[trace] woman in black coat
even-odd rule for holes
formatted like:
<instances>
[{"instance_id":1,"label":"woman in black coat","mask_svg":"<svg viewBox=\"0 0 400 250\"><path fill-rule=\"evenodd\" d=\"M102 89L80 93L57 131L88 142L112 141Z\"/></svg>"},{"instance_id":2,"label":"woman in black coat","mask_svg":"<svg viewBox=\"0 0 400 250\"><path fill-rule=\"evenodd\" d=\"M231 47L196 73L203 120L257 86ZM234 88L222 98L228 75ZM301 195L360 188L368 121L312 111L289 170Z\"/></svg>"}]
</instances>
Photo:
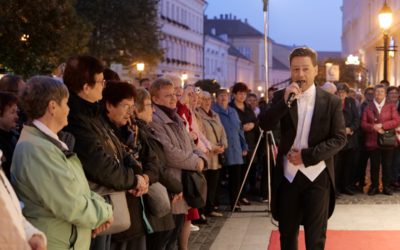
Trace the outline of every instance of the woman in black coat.
<instances>
[{"instance_id":1,"label":"woman in black coat","mask_svg":"<svg viewBox=\"0 0 400 250\"><path fill-rule=\"evenodd\" d=\"M148 187L144 178L141 173L141 169L138 163L124 148L118 139L107 125L101 119L101 110L98 102L102 97L102 93L104 85L103 72L104 68L101 62L97 59L90 56L74 56L68 60L63 77L64 83L69 89L70 96L68 104L70 111L68 118L68 125L65 129L65 131L72 133L76 139L74 149L78 156L82 164L86 177L91 183L91 189L101 194L101 190L129 191L132 195L139 196L146 192ZM111 235L99 236L92 240L91 249L100 250L106 250L110 249ZM115 219L119 214L114 214Z\"/></svg>"},{"instance_id":2,"label":"woman in black coat","mask_svg":"<svg viewBox=\"0 0 400 250\"><path fill-rule=\"evenodd\" d=\"M341 193L349 195L354 195L354 191L351 184L354 184L355 172L355 154L358 147L357 142L357 137L356 135L360 125L360 119L357 108L354 98L348 97L349 89L346 83L338 83L337 86L337 94L342 100L343 113L345 121L347 139L347 143L343 149L335 156L335 178L337 193Z\"/></svg>"}]
</instances>

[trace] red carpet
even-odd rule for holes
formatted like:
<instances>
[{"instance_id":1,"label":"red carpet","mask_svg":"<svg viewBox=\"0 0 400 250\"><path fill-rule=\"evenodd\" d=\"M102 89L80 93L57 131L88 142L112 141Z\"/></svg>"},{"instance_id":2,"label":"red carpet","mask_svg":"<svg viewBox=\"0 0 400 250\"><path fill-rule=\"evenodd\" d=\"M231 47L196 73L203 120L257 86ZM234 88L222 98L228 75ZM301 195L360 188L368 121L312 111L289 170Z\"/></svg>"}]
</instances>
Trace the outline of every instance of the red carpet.
<instances>
[{"instance_id":1,"label":"red carpet","mask_svg":"<svg viewBox=\"0 0 400 250\"><path fill-rule=\"evenodd\" d=\"M365 231L343 230L328 230L327 235L327 239L325 247L326 250L400 250L400 231ZM279 250L280 248L279 232L275 229L271 234L268 250ZM301 230L299 237L299 250L305 250L304 236L304 232Z\"/></svg>"}]
</instances>

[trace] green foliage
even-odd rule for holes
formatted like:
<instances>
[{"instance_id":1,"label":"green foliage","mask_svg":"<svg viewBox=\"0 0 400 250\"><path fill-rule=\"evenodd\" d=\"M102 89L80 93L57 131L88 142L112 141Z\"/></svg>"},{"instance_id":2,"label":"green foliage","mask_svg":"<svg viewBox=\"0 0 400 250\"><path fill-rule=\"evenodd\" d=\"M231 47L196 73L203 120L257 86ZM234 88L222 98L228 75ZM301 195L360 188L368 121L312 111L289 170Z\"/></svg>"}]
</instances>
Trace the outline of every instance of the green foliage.
<instances>
[{"instance_id":1,"label":"green foliage","mask_svg":"<svg viewBox=\"0 0 400 250\"><path fill-rule=\"evenodd\" d=\"M101 59L107 63L116 62L126 65L131 64L135 62L142 61L149 65L155 65L162 56L162 51L159 45L159 28L157 24L157 6L158 0L78 0L76 8L79 14L87 19L94 26L89 43L89 50L91 54Z\"/></svg>"},{"instance_id":2,"label":"green foliage","mask_svg":"<svg viewBox=\"0 0 400 250\"><path fill-rule=\"evenodd\" d=\"M0 42L1 46L0 53L0 63L7 67L12 69L15 73L24 75L26 77L36 74L48 74L60 63L66 60L70 55L85 52L89 37L90 31L90 25L82 20L77 14L74 7L75 0L37 0L33 1L29 0L0 0Z\"/></svg>"}]
</instances>

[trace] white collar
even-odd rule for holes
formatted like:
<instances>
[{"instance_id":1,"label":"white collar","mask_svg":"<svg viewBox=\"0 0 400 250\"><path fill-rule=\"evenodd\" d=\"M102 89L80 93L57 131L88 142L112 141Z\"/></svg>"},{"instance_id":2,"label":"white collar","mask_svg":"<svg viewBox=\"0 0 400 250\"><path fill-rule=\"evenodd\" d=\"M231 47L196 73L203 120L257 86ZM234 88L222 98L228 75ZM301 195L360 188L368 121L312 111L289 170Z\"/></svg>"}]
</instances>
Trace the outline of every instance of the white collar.
<instances>
[{"instance_id":1,"label":"white collar","mask_svg":"<svg viewBox=\"0 0 400 250\"><path fill-rule=\"evenodd\" d=\"M35 119L32 123L42 132L45 134L58 141L65 150L69 150L67 145L62 141L59 138L56 133L55 133L49 129L46 125L39 121L40 120Z\"/></svg>"},{"instance_id":2,"label":"white collar","mask_svg":"<svg viewBox=\"0 0 400 250\"><path fill-rule=\"evenodd\" d=\"M382 103L378 103L375 99L373 101L376 107L378 108L382 108L384 106L386 99L385 97L381 102Z\"/></svg>"}]
</instances>

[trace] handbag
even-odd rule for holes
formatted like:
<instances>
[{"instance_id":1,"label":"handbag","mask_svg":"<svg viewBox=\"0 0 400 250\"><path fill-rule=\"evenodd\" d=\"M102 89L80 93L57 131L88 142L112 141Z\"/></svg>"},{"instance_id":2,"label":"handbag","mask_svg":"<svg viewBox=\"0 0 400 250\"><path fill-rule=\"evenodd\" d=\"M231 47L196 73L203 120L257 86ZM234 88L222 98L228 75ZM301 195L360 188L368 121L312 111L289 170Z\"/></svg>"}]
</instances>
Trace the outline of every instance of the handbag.
<instances>
[{"instance_id":1,"label":"handbag","mask_svg":"<svg viewBox=\"0 0 400 250\"><path fill-rule=\"evenodd\" d=\"M190 207L195 208L200 208L204 207L206 203L207 193L207 182L203 174L196 171L182 170L182 177L183 195L185 200Z\"/></svg>"},{"instance_id":2,"label":"handbag","mask_svg":"<svg viewBox=\"0 0 400 250\"><path fill-rule=\"evenodd\" d=\"M155 217L159 218L163 217L171 212L171 205L169 195L167 190L165 186L158 182L154 183L149 186L148 192L144 197L146 208L146 210L150 212Z\"/></svg>"},{"instance_id":3,"label":"handbag","mask_svg":"<svg viewBox=\"0 0 400 250\"><path fill-rule=\"evenodd\" d=\"M116 191L112 189L107 188L98 184L89 181L90 189L102 196L105 200L111 204L113 209L113 222L110 227L106 230L100 233L99 235L106 235L119 233L128 230L131 226L131 222L130 215L126 198L126 191Z\"/></svg>"},{"instance_id":4,"label":"handbag","mask_svg":"<svg viewBox=\"0 0 400 250\"><path fill-rule=\"evenodd\" d=\"M388 129L390 130L385 130L383 134L378 133L377 140L377 145L384 148L393 148L397 146L398 142L397 143L396 130L394 129ZM374 111L375 121L379 121L379 117L375 110Z\"/></svg>"},{"instance_id":5,"label":"handbag","mask_svg":"<svg viewBox=\"0 0 400 250\"><path fill-rule=\"evenodd\" d=\"M396 147L398 143L397 140L396 133L395 129L391 129L389 130L385 130L383 134L378 134L377 141L378 146L386 148L392 148Z\"/></svg>"},{"instance_id":6,"label":"handbag","mask_svg":"<svg viewBox=\"0 0 400 250\"><path fill-rule=\"evenodd\" d=\"M115 192L108 194L110 203L111 204L113 208L113 212L114 220L110 227L106 230L100 233L99 235L107 235L119 233L125 231L129 229L131 225L131 221L128 207L126 197L126 192L124 191L118 191L120 192Z\"/></svg>"}]
</instances>

